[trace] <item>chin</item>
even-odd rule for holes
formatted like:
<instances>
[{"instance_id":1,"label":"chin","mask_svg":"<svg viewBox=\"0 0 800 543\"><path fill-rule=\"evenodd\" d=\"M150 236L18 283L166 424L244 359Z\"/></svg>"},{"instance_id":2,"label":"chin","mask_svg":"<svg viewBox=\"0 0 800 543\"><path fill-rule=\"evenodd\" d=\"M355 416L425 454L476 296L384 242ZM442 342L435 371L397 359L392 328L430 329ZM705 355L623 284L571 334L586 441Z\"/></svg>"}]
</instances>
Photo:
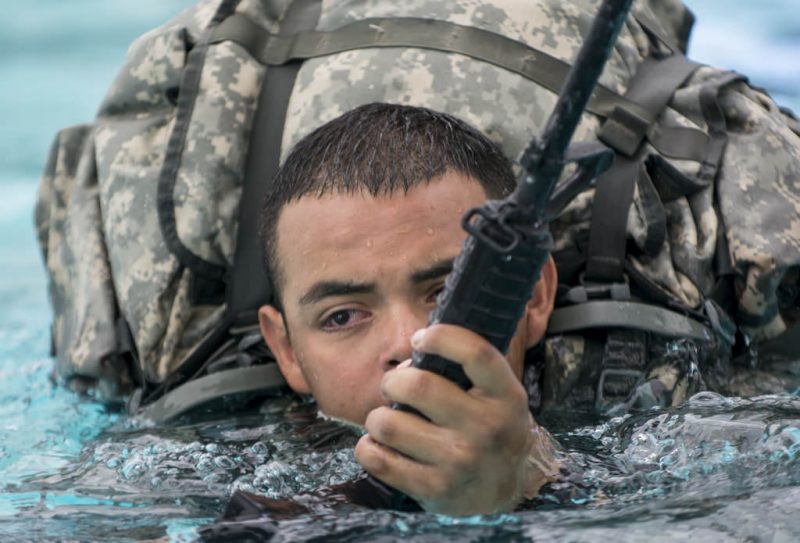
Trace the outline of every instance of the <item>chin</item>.
<instances>
[{"instance_id":1,"label":"chin","mask_svg":"<svg viewBox=\"0 0 800 543\"><path fill-rule=\"evenodd\" d=\"M322 418L328 420L332 420L346 425L352 427L363 429L364 422L358 423L339 415L332 415L327 413L320 408L318 411L318 415ZM365 421L366 416L362 417Z\"/></svg>"}]
</instances>

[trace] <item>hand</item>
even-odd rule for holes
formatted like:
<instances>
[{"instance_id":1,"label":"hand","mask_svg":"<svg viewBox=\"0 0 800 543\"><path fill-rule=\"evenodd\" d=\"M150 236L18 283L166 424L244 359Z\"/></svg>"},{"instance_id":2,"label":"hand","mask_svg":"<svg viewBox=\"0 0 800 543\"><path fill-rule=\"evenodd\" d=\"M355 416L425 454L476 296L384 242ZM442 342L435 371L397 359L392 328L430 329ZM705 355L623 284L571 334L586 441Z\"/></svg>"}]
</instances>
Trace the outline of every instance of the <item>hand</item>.
<instances>
[{"instance_id":1,"label":"hand","mask_svg":"<svg viewBox=\"0 0 800 543\"><path fill-rule=\"evenodd\" d=\"M368 433L356 444L356 458L370 474L414 498L428 511L456 515L485 514L511 510L525 497L534 497L540 488L557 470L552 443L547 433L536 424L528 409L526 392L501 353L479 335L461 327L439 324L420 331L411 340L416 350L439 355L461 364L474 386L466 392L447 379L428 371L402 366L385 374L382 383L382 394L388 401L409 404L431 420L425 420L413 414L381 406L370 412L365 424Z\"/></svg>"}]
</instances>

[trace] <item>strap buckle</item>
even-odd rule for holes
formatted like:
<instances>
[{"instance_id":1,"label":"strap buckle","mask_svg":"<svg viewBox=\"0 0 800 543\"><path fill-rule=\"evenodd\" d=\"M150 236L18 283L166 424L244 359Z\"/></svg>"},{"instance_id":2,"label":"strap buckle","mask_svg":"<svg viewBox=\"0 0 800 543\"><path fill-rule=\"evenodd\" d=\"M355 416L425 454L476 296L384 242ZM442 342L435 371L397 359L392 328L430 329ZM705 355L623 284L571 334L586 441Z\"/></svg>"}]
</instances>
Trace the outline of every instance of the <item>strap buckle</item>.
<instances>
[{"instance_id":1,"label":"strap buckle","mask_svg":"<svg viewBox=\"0 0 800 543\"><path fill-rule=\"evenodd\" d=\"M626 282L620 283L594 283L584 284L581 277L580 285L570 288L565 295L565 300L572 304L586 303L590 300L607 299L618 301L626 301L631 299L630 285Z\"/></svg>"}]
</instances>

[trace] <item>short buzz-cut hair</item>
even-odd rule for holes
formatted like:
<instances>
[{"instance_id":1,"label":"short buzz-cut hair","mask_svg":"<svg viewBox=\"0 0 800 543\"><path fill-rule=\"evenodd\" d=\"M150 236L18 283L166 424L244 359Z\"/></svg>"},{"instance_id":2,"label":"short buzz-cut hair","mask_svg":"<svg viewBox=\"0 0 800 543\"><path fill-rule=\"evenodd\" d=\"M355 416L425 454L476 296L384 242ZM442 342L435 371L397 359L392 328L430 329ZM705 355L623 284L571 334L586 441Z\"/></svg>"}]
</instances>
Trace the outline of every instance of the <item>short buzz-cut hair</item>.
<instances>
[{"instance_id":1,"label":"short buzz-cut hair","mask_svg":"<svg viewBox=\"0 0 800 543\"><path fill-rule=\"evenodd\" d=\"M428 182L448 171L458 172L477 181L483 188L488 198L502 198L514 190L516 182L510 162L497 145L472 126L450 115L419 107L380 103L372 103L353 109L319 127L299 141L293 148L267 188L260 215L260 238L266 270L273 284L273 303L280 307L281 270L277 258L277 223L284 205L308 195L319 197L329 194L357 194L365 192L373 196L390 195L401 189L405 193L415 186Z\"/></svg>"}]
</instances>

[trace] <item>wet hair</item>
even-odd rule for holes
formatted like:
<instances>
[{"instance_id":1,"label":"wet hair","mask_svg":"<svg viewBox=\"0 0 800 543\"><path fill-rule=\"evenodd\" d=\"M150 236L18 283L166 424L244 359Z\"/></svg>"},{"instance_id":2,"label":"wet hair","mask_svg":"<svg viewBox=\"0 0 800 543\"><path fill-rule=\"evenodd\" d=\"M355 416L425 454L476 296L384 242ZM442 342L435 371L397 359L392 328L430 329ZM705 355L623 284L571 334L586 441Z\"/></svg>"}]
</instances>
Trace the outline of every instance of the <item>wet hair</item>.
<instances>
[{"instance_id":1,"label":"wet hair","mask_svg":"<svg viewBox=\"0 0 800 543\"><path fill-rule=\"evenodd\" d=\"M516 182L510 162L497 145L470 125L450 115L424 108L383 103L373 103L356 108L321 126L306 136L295 145L267 189L260 216L260 235L266 269L273 282L275 294L273 302L280 308L281 271L277 257L277 223L284 205L309 195L319 197L329 194L357 194L366 192L373 196L390 195L401 189L405 193L416 186L428 182L451 170L474 179L481 185L489 198L502 198L514 190Z\"/></svg>"}]
</instances>

